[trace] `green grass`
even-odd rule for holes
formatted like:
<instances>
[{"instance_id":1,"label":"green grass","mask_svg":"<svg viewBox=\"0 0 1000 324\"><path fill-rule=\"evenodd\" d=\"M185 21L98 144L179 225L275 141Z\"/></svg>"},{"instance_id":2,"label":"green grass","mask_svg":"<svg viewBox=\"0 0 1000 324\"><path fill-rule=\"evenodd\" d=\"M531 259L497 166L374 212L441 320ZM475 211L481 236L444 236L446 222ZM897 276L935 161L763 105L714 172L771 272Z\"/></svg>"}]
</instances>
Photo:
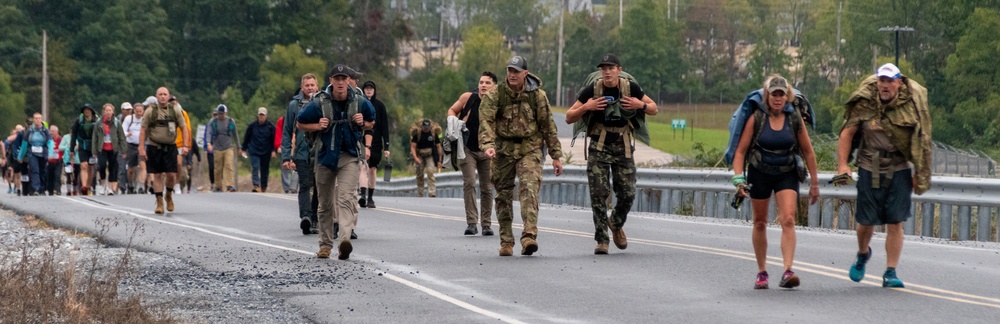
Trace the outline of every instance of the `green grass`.
<instances>
[{"instance_id":1,"label":"green grass","mask_svg":"<svg viewBox=\"0 0 1000 324\"><path fill-rule=\"evenodd\" d=\"M716 148L720 150L724 150L729 139L729 134L728 130L694 128L692 138L692 129L688 128L684 133L682 139L682 134L681 130L674 131L669 123L647 122L650 132L652 147L670 154L679 155L688 155L693 153L693 144L698 142L703 143L706 149Z\"/></svg>"}]
</instances>

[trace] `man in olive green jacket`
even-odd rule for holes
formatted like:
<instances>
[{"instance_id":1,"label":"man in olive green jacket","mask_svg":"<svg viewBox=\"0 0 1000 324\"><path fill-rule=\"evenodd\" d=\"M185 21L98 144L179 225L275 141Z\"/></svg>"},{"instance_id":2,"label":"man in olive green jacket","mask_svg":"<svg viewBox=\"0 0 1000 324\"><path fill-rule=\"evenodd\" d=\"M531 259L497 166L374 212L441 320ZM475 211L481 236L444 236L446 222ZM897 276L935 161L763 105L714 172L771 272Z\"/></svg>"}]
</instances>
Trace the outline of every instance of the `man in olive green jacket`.
<instances>
[{"instance_id":1,"label":"man in olive green jacket","mask_svg":"<svg viewBox=\"0 0 1000 324\"><path fill-rule=\"evenodd\" d=\"M858 250L855 262L849 270L849 278L859 283L864 277L866 264L873 252L869 246L876 225L886 225L886 250L887 268L883 276L883 287L902 288L905 284L895 275L903 244L903 224L911 215L911 193L922 194L930 188L931 144L931 121L928 107L927 90L915 81L902 75L894 64L885 64L878 69L875 75L867 77L845 106L845 123L841 131L838 146L838 176L834 179L835 186L849 183L851 169L848 165L850 153L857 149L858 178L855 217L857 222Z\"/></svg>"}]
</instances>

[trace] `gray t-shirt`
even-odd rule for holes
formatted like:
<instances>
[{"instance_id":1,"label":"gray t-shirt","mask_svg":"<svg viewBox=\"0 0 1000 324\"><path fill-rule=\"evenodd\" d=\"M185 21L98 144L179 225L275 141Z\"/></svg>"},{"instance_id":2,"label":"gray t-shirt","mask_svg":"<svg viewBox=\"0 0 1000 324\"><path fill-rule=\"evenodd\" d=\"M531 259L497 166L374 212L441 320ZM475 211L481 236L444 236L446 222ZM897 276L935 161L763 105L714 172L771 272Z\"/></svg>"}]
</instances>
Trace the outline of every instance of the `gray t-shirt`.
<instances>
[{"instance_id":1,"label":"gray t-shirt","mask_svg":"<svg viewBox=\"0 0 1000 324\"><path fill-rule=\"evenodd\" d=\"M235 130L235 126L231 126L231 119L228 117L220 121L217 117L213 122L217 124L214 130L210 129L209 131L213 131L212 140L213 150L225 150L233 147L233 138Z\"/></svg>"}]
</instances>

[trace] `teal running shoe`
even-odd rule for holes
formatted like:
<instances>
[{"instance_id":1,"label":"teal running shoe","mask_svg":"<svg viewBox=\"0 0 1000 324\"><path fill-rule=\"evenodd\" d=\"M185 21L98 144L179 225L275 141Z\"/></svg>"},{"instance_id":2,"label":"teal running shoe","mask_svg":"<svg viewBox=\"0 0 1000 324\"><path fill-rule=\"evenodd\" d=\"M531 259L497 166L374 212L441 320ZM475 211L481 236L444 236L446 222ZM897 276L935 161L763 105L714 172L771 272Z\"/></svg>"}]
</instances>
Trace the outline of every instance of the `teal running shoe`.
<instances>
[{"instance_id":1,"label":"teal running shoe","mask_svg":"<svg viewBox=\"0 0 1000 324\"><path fill-rule=\"evenodd\" d=\"M856 282L860 282L864 278L865 274L865 266L871 257L872 253L870 246L867 254L857 253L856 261L851 267L849 271L849 276L852 281Z\"/></svg>"},{"instance_id":2,"label":"teal running shoe","mask_svg":"<svg viewBox=\"0 0 1000 324\"><path fill-rule=\"evenodd\" d=\"M888 288L905 288L904 283L897 277L896 273L895 268L887 268L883 276L882 286Z\"/></svg>"}]
</instances>

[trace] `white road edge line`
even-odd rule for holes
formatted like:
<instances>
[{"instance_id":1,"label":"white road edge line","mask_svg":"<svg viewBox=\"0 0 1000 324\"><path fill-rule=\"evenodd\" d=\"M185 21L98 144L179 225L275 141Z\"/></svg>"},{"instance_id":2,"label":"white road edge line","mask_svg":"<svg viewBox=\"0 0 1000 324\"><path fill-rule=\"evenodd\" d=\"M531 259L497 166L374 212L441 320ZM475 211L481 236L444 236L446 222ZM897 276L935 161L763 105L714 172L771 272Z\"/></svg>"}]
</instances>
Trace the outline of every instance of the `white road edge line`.
<instances>
[{"instance_id":1,"label":"white road edge line","mask_svg":"<svg viewBox=\"0 0 1000 324\"><path fill-rule=\"evenodd\" d=\"M138 218L159 223L193 230L207 234L247 243L313 256L313 252L306 251L242 238L205 229L199 227L171 222L138 214L131 211L112 208L104 206L87 201L74 199L62 196L57 197L87 206L100 209L121 213ZM502 322L516 324L523 324L523 322L508 316L502 315L456 299L445 294L413 282L388 273L383 272L382 276L416 290L454 305L481 315L502 321Z\"/></svg>"}]
</instances>

